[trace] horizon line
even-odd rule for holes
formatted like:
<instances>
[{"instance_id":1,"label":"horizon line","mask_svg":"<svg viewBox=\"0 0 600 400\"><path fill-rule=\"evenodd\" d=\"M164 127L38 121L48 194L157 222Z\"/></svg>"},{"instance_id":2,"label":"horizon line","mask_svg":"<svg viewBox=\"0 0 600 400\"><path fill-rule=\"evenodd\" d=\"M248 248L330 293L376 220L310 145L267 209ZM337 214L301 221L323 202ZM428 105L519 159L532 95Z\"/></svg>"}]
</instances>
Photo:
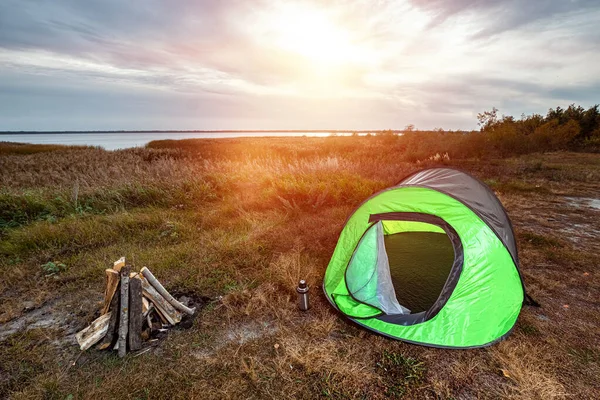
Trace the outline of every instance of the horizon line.
<instances>
[{"instance_id":1,"label":"horizon line","mask_svg":"<svg viewBox=\"0 0 600 400\"><path fill-rule=\"evenodd\" d=\"M44 131L29 130L15 131L0 131L0 134L67 134L90 133L235 133L239 132L260 133L350 133L370 133L385 132L406 133L407 129L381 129L363 130L341 129L251 129L235 129L213 130L173 130L175 129L159 130L155 129L149 130L136 130L66 130ZM446 132L453 131L462 132L466 132L469 130L450 130L442 129ZM434 131L434 129L414 129L414 131Z\"/></svg>"}]
</instances>

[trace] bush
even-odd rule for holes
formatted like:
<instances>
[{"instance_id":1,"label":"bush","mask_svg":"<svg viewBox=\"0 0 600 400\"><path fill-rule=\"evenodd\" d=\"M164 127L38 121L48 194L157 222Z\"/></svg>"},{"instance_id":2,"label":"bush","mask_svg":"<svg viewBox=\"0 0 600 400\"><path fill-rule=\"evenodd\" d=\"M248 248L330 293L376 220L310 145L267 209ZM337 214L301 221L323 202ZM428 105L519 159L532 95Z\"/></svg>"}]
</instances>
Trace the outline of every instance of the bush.
<instances>
[{"instance_id":1,"label":"bush","mask_svg":"<svg viewBox=\"0 0 600 400\"><path fill-rule=\"evenodd\" d=\"M481 133L488 139L481 142L487 155L502 156L516 155L538 151L549 151L583 149L592 150L597 149L595 137L600 129L600 113L598 104L586 110L580 106L572 104L566 110L559 107L555 109L550 109L545 117L539 114L523 115L519 119L509 116L498 117L496 108L478 114L479 125L481 126Z\"/></svg>"},{"instance_id":2,"label":"bush","mask_svg":"<svg viewBox=\"0 0 600 400\"><path fill-rule=\"evenodd\" d=\"M537 128L532 135L532 142L535 148L545 150L559 150L568 148L569 146L580 133L579 123L575 120L571 120L561 126L558 119L553 119Z\"/></svg>"}]
</instances>

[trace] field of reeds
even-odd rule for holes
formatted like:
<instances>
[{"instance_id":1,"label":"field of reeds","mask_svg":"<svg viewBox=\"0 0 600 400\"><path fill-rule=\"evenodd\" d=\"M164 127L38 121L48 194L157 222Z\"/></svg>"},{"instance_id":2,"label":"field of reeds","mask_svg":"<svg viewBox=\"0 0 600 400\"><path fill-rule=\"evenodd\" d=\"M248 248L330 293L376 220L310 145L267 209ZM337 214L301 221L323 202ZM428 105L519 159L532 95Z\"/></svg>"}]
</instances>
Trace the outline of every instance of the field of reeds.
<instances>
[{"instance_id":1,"label":"field of reeds","mask_svg":"<svg viewBox=\"0 0 600 400\"><path fill-rule=\"evenodd\" d=\"M146 148L111 151L94 148L0 144L0 398L95 399L216 398L360 398L455 399L488 398L541 399L561 398L594 399L600 391L600 197L600 155L572 145L578 152L556 151L540 153L532 146L511 157L486 135L434 132L360 137L217 139L151 142ZM414 170L445 164L473 173L496 191L515 225L525 283L542 308L524 307L512 336L489 348L469 350L432 349L394 341L363 330L337 314L326 300L319 285L345 220L356 206L374 192L395 184ZM191 329L176 328L151 351L140 356L120 359L114 354L91 350L81 355L72 336L95 318L102 298L104 269L124 255L138 268L148 266L173 294L196 297L204 304ZM304 314L296 309L295 285L300 278L309 280L312 308Z\"/></svg>"}]
</instances>

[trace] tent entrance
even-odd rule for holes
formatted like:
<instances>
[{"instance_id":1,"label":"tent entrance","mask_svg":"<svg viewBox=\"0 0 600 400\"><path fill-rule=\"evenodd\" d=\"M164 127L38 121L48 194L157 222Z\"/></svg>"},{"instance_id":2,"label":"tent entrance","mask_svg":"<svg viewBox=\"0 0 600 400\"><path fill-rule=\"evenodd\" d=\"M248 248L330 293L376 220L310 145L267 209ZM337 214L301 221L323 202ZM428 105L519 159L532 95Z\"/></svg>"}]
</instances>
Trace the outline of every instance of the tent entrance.
<instances>
[{"instance_id":1,"label":"tent entrance","mask_svg":"<svg viewBox=\"0 0 600 400\"><path fill-rule=\"evenodd\" d=\"M462 265L462 246L455 230L440 218L432 215L416 213L398 212L371 215L370 220L372 224L365 232L358 243L346 269L344 282L349 296L355 301L355 305L361 304L369 309L369 317L378 312L382 317L386 315L400 317L412 315L419 318L412 318L413 323L436 314L447 299L457 281ZM338 301L338 306L343 307Z\"/></svg>"},{"instance_id":2,"label":"tent entrance","mask_svg":"<svg viewBox=\"0 0 600 400\"><path fill-rule=\"evenodd\" d=\"M455 246L449 235L454 233L452 228L443 220L432 215L396 212L372 215L370 219L374 221L381 221L383 228L385 249L392 283L398 303L411 310L412 314L426 312L432 308L442 293L451 272L456 259ZM454 241L458 239L457 235L453 235Z\"/></svg>"},{"instance_id":3,"label":"tent entrance","mask_svg":"<svg viewBox=\"0 0 600 400\"><path fill-rule=\"evenodd\" d=\"M449 276L455 259L454 250L451 240L445 232L416 231L389 234L384 236L385 249L389 263L389 268L393 286L398 303L416 313L427 311L434 305L440 295Z\"/></svg>"}]
</instances>

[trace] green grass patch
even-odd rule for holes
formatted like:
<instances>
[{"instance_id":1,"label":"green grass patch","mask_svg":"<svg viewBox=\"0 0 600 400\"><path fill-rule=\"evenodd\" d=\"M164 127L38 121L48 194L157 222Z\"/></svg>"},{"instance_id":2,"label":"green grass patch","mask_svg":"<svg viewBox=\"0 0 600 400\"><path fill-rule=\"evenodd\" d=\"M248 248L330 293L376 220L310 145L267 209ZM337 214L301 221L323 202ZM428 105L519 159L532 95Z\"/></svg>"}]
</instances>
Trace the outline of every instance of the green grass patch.
<instances>
[{"instance_id":1,"label":"green grass patch","mask_svg":"<svg viewBox=\"0 0 600 400\"><path fill-rule=\"evenodd\" d=\"M407 394L411 388L420 384L425 377L427 370L424 363L412 357L403 355L404 354L388 351L384 351L377 363L377 368L386 386L386 393L389 397L400 398Z\"/></svg>"},{"instance_id":2,"label":"green grass patch","mask_svg":"<svg viewBox=\"0 0 600 400\"><path fill-rule=\"evenodd\" d=\"M148 185L127 185L116 188L101 189L94 192L81 194L75 199L71 192L56 193L44 191L27 191L21 194L0 193L0 232L37 221L48 221L52 222L68 216L110 213L142 207L149 207L196 206L200 203L215 198L214 188L208 182L200 182L189 182L179 185L170 186Z\"/></svg>"},{"instance_id":3,"label":"green grass patch","mask_svg":"<svg viewBox=\"0 0 600 400\"><path fill-rule=\"evenodd\" d=\"M43 272L47 275L54 275L66 270L66 265L60 262L56 262L50 261L40 266L41 267Z\"/></svg>"},{"instance_id":4,"label":"green grass patch","mask_svg":"<svg viewBox=\"0 0 600 400\"><path fill-rule=\"evenodd\" d=\"M43 221L9 231L0 243L0 266L7 266L7 272L0 281L0 287L18 287L24 273L36 280L48 290L58 285L75 290L84 282L97 284L102 282L103 272L116 259L124 255L137 270L146 265L159 277L167 287L177 292L197 293L209 297L225 294L246 285L259 277L262 271L270 265L270 256L267 244L251 236L252 227L243 219L232 220L228 227L206 229L196 212L154 209L147 208L142 211L95 216L76 216L63 219L55 223ZM56 279L42 279L54 275Z\"/></svg>"},{"instance_id":5,"label":"green grass patch","mask_svg":"<svg viewBox=\"0 0 600 400\"><path fill-rule=\"evenodd\" d=\"M0 243L0 255L8 257L25 259L35 253L39 259L49 258L45 262L59 258L59 256L72 254L83 250L87 251L100 246L104 246L125 241L129 238L135 238L140 241L156 241L159 230L164 223L163 216L157 212L131 214L125 213L106 216L71 217L55 223L43 222L38 222L22 228L9 231Z\"/></svg>"}]
</instances>

